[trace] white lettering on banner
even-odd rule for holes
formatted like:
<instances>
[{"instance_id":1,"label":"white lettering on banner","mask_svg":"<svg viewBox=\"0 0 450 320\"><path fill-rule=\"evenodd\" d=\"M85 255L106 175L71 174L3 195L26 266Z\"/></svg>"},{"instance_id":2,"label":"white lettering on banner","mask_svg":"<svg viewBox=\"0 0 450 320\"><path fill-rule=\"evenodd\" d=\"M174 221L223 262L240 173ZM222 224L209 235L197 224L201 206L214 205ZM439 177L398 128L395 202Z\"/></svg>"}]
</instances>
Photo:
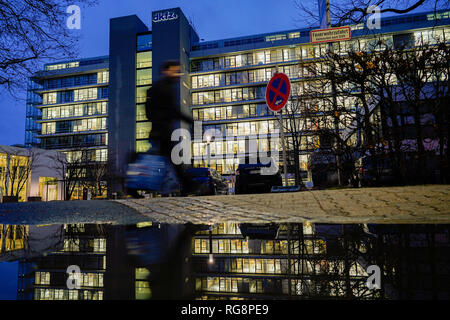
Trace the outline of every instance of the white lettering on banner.
<instances>
[{"instance_id":1,"label":"white lettering on banner","mask_svg":"<svg viewBox=\"0 0 450 320\"><path fill-rule=\"evenodd\" d=\"M157 13L153 15L152 21L156 23L159 22L171 20L174 20L178 18L178 16L176 13L168 11L169 12L163 12Z\"/></svg>"}]
</instances>

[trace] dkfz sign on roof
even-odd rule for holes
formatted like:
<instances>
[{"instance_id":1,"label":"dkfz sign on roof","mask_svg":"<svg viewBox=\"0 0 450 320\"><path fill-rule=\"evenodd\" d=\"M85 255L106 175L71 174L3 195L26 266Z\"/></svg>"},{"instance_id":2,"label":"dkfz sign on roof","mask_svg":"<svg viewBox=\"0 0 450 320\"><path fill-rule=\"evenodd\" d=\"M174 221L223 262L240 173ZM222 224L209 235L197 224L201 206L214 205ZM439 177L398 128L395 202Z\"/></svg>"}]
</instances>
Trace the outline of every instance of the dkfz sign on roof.
<instances>
[{"instance_id":1,"label":"dkfz sign on roof","mask_svg":"<svg viewBox=\"0 0 450 320\"><path fill-rule=\"evenodd\" d=\"M154 13L153 16L152 21L156 23L159 22L167 21L171 20L175 20L179 17L178 16L175 12L168 11L166 12L162 12Z\"/></svg>"}]
</instances>

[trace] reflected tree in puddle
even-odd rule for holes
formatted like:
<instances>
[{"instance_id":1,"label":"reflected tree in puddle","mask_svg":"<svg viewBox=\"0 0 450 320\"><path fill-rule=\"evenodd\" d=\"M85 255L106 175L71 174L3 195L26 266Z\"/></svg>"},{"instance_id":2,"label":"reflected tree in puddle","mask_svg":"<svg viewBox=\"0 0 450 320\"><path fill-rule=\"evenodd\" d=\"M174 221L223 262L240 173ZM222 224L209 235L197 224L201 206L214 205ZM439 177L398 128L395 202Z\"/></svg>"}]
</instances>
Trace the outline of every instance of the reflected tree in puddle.
<instances>
[{"instance_id":1,"label":"reflected tree in puddle","mask_svg":"<svg viewBox=\"0 0 450 320\"><path fill-rule=\"evenodd\" d=\"M246 225L230 222L208 226L141 223L136 225L76 224L41 226L0 226L0 261L19 260L18 298L40 300L189 299L406 299L429 298L449 299L448 283L450 250L448 225L377 225L291 224ZM370 289L367 285L369 266L379 266L381 289ZM79 289L68 288L68 266L78 266L81 272L77 276Z\"/></svg>"}]
</instances>

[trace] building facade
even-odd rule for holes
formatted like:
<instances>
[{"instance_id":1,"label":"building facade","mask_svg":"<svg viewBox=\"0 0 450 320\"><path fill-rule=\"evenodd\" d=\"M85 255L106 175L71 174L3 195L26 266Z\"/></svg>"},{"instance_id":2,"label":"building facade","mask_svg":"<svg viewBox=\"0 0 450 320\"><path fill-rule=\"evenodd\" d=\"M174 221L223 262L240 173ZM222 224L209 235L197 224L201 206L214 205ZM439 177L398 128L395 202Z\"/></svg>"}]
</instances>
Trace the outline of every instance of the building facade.
<instances>
[{"instance_id":1,"label":"building facade","mask_svg":"<svg viewBox=\"0 0 450 320\"><path fill-rule=\"evenodd\" d=\"M106 163L107 157L108 133L107 129L109 73L108 68L108 57L99 57L63 63L45 65L44 70L35 74L30 80L27 102L26 139L25 143L27 147L34 146L63 152L66 156L68 163L79 163L84 166L86 171L80 174L80 181L87 178L96 166L91 163ZM81 191L79 186L74 193L74 198L79 198Z\"/></svg>"},{"instance_id":2,"label":"building facade","mask_svg":"<svg viewBox=\"0 0 450 320\"><path fill-rule=\"evenodd\" d=\"M36 148L25 148L6 146L0 146L0 202L2 202L4 197L16 197L15 201L26 201L32 198L36 200L45 201L62 200L64 197L63 175L58 165L64 165L65 161L64 155L54 150L47 150Z\"/></svg>"},{"instance_id":3,"label":"building facade","mask_svg":"<svg viewBox=\"0 0 450 320\"><path fill-rule=\"evenodd\" d=\"M145 108L146 91L160 76L159 69L163 61L175 59L180 61L183 73L176 94L181 111L192 114L194 121L201 121L201 130L197 128L191 145L192 165L197 166L209 166L224 175L233 175L240 162L252 155L248 140L255 141L257 153L278 153L281 149L279 142L270 139L278 126L276 115L268 109L265 100L266 85L275 72L282 72L289 76L292 84L291 97L300 97L310 90L314 77L303 63L321 60L329 48L329 43L311 43L309 28L212 41L200 42L199 37L179 7L153 12L151 16L151 28L135 15L111 19L109 56L49 65L32 80L27 107L27 144L38 143L44 148L50 148L67 152L70 161L81 145L91 150L90 158L98 161L109 160L115 179L110 188L114 192L122 190L122 180L131 154L148 150L147 138L151 128L151 119L146 119ZM418 43L434 41L435 36L450 42L450 12L442 11L437 13L418 13L382 18L380 29L369 30L364 24L351 25L351 40L332 43L333 50L342 54L351 49L363 52L375 50L379 39L389 46L408 36ZM321 145L321 138L313 131L318 122L317 115L298 115L298 128L303 131L299 149L298 159L303 181L311 181L313 177L309 167L310 156ZM317 101L317 112L329 112L332 108L328 100ZM353 109L356 103L350 99L338 99L336 103L342 108ZM320 117L320 125L331 126L332 118ZM345 131L345 121L341 121L338 130ZM293 142L287 133L288 151ZM293 101L285 107L293 109ZM203 135L208 130L214 134Z\"/></svg>"},{"instance_id":4,"label":"building facade","mask_svg":"<svg viewBox=\"0 0 450 320\"><path fill-rule=\"evenodd\" d=\"M56 225L50 227L59 227L58 235L59 241L48 245L45 250L36 250L35 244L27 243L30 249L38 251L39 255L35 257L23 256L19 262L18 287L18 300L103 300L104 292L104 278L107 260L106 251L106 238L103 225L68 224L70 225ZM67 271L70 265L77 265L81 271L78 280L79 289L67 285L69 281Z\"/></svg>"}]
</instances>

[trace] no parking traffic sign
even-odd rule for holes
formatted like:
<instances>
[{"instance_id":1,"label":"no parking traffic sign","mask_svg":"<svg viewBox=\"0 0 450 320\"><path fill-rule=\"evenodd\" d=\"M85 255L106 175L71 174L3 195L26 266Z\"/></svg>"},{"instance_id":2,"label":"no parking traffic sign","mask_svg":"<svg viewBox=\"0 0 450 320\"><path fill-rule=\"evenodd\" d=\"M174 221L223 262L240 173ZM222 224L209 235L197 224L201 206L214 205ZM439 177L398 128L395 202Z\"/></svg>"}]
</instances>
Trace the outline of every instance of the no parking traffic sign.
<instances>
[{"instance_id":1,"label":"no parking traffic sign","mask_svg":"<svg viewBox=\"0 0 450 320\"><path fill-rule=\"evenodd\" d=\"M290 81L286 74L282 73L275 73L269 82L266 88L266 102L270 110L277 112L281 110L286 104L289 98L290 92Z\"/></svg>"}]
</instances>

